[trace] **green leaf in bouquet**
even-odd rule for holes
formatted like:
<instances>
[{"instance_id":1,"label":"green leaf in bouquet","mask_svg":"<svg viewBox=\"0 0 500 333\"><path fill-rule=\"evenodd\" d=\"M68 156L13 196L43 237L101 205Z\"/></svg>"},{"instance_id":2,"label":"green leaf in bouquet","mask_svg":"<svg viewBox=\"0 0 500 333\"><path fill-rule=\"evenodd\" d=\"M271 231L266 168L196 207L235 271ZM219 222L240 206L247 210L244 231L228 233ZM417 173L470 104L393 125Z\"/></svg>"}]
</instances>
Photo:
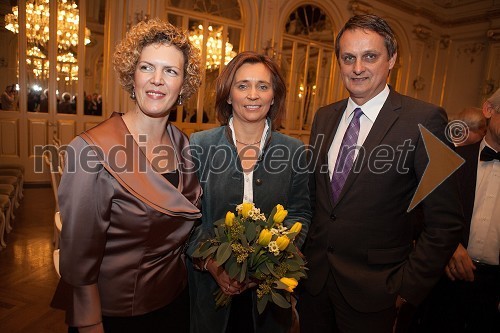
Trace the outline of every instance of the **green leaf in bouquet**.
<instances>
[{"instance_id":1,"label":"green leaf in bouquet","mask_svg":"<svg viewBox=\"0 0 500 333\"><path fill-rule=\"evenodd\" d=\"M266 226L269 228L271 228L273 226L274 222L274 215L276 214L277 210L276 205L271 212L267 220Z\"/></svg>"},{"instance_id":2,"label":"green leaf in bouquet","mask_svg":"<svg viewBox=\"0 0 500 333\"><path fill-rule=\"evenodd\" d=\"M291 240L290 244L292 244L292 242L299 233L297 232L291 232L287 234L287 237Z\"/></svg>"},{"instance_id":3,"label":"green leaf in bouquet","mask_svg":"<svg viewBox=\"0 0 500 333\"><path fill-rule=\"evenodd\" d=\"M275 280L277 281L274 281L274 287L277 289L281 289L285 290L288 289L288 285L287 285L279 280ZM290 274L287 274L287 277L289 277L288 275Z\"/></svg>"},{"instance_id":4,"label":"green leaf in bouquet","mask_svg":"<svg viewBox=\"0 0 500 333\"><path fill-rule=\"evenodd\" d=\"M247 260L243 261L240 271L239 277L238 280L239 282L243 282L246 278L247 274Z\"/></svg>"},{"instance_id":5,"label":"green leaf in bouquet","mask_svg":"<svg viewBox=\"0 0 500 333\"><path fill-rule=\"evenodd\" d=\"M196 248L192 255L192 257L197 258L201 257L202 255L201 253L205 251L211 246L211 242L209 241L205 241L201 243L201 245Z\"/></svg>"},{"instance_id":6,"label":"green leaf in bouquet","mask_svg":"<svg viewBox=\"0 0 500 333\"><path fill-rule=\"evenodd\" d=\"M288 266L290 271L296 271L300 269L301 267L301 265L295 260L291 260L287 261L287 263Z\"/></svg>"},{"instance_id":7,"label":"green leaf in bouquet","mask_svg":"<svg viewBox=\"0 0 500 333\"><path fill-rule=\"evenodd\" d=\"M246 248L250 247L249 246L249 244L246 237L244 233L242 233L239 238L240 238L241 245Z\"/></svg>"},{"instance_id":8,"label":"green leaf in bouquet","mask_svg":"<svg viewBox=\"0 0 500 333\"><path fill-rule=\"evenodd\" d=\"M304 266L305 264L305 262L301 255L298 254L294 256L294 260L301 266Z\"/></svg>"},{"instance_id":9,"label":"green leaf in bouquet","mask_svg":"<svg viewBox=\"0 0 500 333\"><path fill-rule=\"evenodd\" d=\"M308 276L302 271L290 271L286 273L287 276L285 277L294 278L298 281L303 278L305 278Z\"/></svg>"},{"instance_id":10,"label":"green leaf in bouquet","mask_svg":"<svg viewBox=\"0 0 500 333\"><path fill-rule=\"evenodd\" d=\"M213 224L216 226L220 226L225 224L225 218L221 218L223 219L220 219L214 222Z\"/></svg>"},{"instance_id":11,"label":"green leaf in bouquet","mask_svg":"<svg viewBox=\"0 0 500 333\"><path fill-rule=\"evenodd\" d=\"M269 302L270 298L270 296L268 295L264 295L263 297L259 299L258 297L257 302L258 313L261 314L262 314L266 307L268 302Z\"/></svg>"},{"instance_id":12,"label":"green leaf in bouquet","mask_svg":"<svg viewBox=\"0 0 500 333\"><path fill-rule=\"evenodd\" d=\"M274 264L279 265L279 261L278 257L271 253L267 252L266 255L268 259L274 263Z\"/></svg>"},{"instance_id":13,"label":"green leaf in bouquet","mask_svg":"<svg viewBox=\"0 0 500 333\"><path fill-rule=\"evenodd\" d=\"M215 259L219 266L220 266L226 262L230 256L232 252L230 244L227 242L225 242L220 244L217 250L216 254Z\"/></svg>"},{"instance_id":14,"label":"green leaf in bouquet","mask_svg":"<svg viewBox=\"0 0 500 333\"><path fill-rule=\"evenodd\" d=\"M255 241L256 235L256 225L253 223L248 223L248 224L245 231L246 239L250 242L251 242Z\"/></svg>"},{"instance_id":15,"label":"green leaf in bouquet","mask_svg":"<svg viewBox=\"0 0 500 333\"><path fill-rule=\"evenodd\" d=\"M282 308L289 308L291 305L283 296L276 292L272 291L271 290L271 294L273 303L274 303Z\"/></svg>"},{"instance_id":16,"label":"green leaf in bouquet","mask_svg":"<svg viewBox=\"0 0 500 333\"><path fill-rule=\"evenodd\" d=\"M267 262L266 260L265 265L269 271L270 273L271 274L278 279L280 278L276 273L274 269L274 267L273 263L272 263L268 261Z\"/></svg>"},{"instance_id":17,"label":"green leaf in bouquet","mask_svg":"<svg viewBox=\"0 0 500 333\"><path fill-rule=\"evenodd\" d=\"M227 269L226 270L231 278L231 279L235 279L238 274L240 271L240 266L242 266L238 264L234 256L230 256L226 264Z\"/></svg>"},{"instance_id":18,"label":"green leaf in bouquet","mask_svg":"<svg viewBox=\"0 0 500 333\"><path fill-rule=\"evenodd\" d=\"M215 245L215 246L210 247L207 249L203 251L200 251L201 256L204 260L205 259L210 256L218 250L219 246Z\"/></svg>"},{"instance_id":19,"label":"green leaf in bouquet","mask_svg":"<svg viewBox=\"0 0 500 333\"><path fill-rule=\"evenodd\" d=\"M266 264L264 263L259 266L258 266L257 270L258 270L264 274L267 275L271 274Z\"/></svg>"}]
</instances>

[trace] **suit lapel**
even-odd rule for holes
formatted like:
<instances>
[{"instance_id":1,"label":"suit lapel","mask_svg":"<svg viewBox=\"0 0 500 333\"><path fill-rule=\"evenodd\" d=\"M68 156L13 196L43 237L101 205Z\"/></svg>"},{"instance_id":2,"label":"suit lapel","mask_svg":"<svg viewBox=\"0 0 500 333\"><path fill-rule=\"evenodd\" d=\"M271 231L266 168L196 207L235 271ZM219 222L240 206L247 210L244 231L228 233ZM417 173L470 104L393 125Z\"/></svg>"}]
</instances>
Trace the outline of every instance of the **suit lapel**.
<instances>
[{"instance_id":1,"label":"suit lapel","mask_svg":"<svg viewBox=\"0 0 500 333\"><path fill-rule=\"evenodd\" d=\"M321 150L319 154L321 161L321 165L325 165L328 166L328 152L332 144L333 140L338 128L340 122L342 118L347 105L347 99L338 104L332 111L331 121L324 122L327 124L324 132L325 136L324 140L324 144L321 145ZM331 181L329 174L329 172L321 172L319 175L325 179L322 180L328 184L330 184ZM333 205L333 198L331 189L330 185L328 185L328 190L329 202Z\"/></svg>"},{"instance_id":2,"label":"suit lapel","mask_svg":"<svg viewBox=\"0 0 500 333\"><path fill-rule=\"evenodd\" d=\"M363 147L358 155L349 175L339 196L337 203L341 201L344 195L349 189L355 181L359 175L366 167L371 152L376 146L380 144L388 132L399 117L398 112L401 108L401 101L397 94L392 89L387 99L379 113L371 129L362 146Z\"/></svg>"}]
</instances>

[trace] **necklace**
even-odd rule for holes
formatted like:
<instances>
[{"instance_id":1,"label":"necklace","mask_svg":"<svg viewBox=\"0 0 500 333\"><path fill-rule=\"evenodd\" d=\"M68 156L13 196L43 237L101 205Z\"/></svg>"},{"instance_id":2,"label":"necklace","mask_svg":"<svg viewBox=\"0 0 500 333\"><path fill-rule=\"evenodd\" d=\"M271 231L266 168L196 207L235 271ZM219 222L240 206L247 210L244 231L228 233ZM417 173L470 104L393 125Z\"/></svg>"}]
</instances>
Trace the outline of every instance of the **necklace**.
<instances>
[{"instance_id":1,"label":"necklace","mask_svg":"<svg viewBox=\"0 0 500 333\"><path fill-rule=\"evenodd\" d=\"M261 140L257 141L253 143L248 143L242 142L236 139L236 142L242 144L246 146L253 145L257 144L261 142Z\"/></svg>"}]
</instances>

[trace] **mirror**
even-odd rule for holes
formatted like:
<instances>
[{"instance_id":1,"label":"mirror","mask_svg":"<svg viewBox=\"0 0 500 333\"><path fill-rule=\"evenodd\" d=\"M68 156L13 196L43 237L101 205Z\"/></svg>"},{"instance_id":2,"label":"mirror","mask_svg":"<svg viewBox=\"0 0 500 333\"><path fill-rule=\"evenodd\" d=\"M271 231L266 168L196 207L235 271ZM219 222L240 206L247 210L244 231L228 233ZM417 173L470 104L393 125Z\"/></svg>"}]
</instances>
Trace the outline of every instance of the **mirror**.
<instances>
[{"instance_id":1,"label":"mirror","mask_svg":"<svg viewBox=\"0 0 500 333\"><path fill-rule=\"evenodd\" d=\"M1 94L0 101L0 110L11 111L18 111L19 109L18 101L19 85L17 70L18 58L18 35L6 28L4 24L1 24L0 33L0 40L2 40L2 47L0 49L0 90ZM0 17L3 22L5 17L5 16L12 13L12 7L7 0L0 3Z\"/></svg>"},{"instance_id":2,"label":"mirror","mask_svg":"<svg viewBox=\"0 0 500 333\"><path fill-rule=\"evenodd\" d=\"M90 41L85 48L85 54L84 97L84 115L97 116L103 116L103 111L102 107L103 103L102 99L104 48L104 31L106 0L87 0L86 26L90 31ZM76 100L78 96L74 94Z\"/></svg>"}]
</instances>

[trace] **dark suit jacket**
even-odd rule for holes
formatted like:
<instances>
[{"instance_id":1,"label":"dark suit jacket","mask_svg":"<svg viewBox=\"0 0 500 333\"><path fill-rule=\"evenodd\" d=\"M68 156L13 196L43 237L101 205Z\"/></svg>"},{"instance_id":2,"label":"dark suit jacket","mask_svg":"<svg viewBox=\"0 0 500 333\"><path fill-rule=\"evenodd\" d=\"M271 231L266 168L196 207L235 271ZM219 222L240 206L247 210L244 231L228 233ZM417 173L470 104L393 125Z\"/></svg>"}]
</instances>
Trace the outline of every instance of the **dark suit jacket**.
<instances>
[{"instance_id":1,"label":"dark suit jacket","mask_svg":"<svg viewBox=\"0 0 500 333\"><path fill-rule=\"evenodd\" d=\"M459 187L460 199L462 204L465 220L465 224L463 231L462 244L467 249L470 231L470 227L474 205L477 176L478 159L480 151L479 152L481 140L480 142L470 145L457 147L456 151L461 157L465 159L465 162L456 173L460 180Z\"/></svg>"},{"instance_id":2,"label":"dark suit jacket","mask_svg":"<svg viewBox=\"0 0 500 333\"><path fill-rule=\"evenodd\" d=\"M455 177L450 177L426 198L422 205L425 216L424 228L414 250L412 244L412 228L411 217L407 210L428 162L425 146L417 124L422 125L445 142L446 113L442 108L402 95L391 90L357 158L337 203L332 204L327 154L344 110L348 104L346 99L319 109L315 117L311 134L312 164L315 170L311 175L310 187L313 211L313 218L304 250L310 270L305 285L306 290L313 295L321 292L330 269L346 301L356 310L364 312L380 311L394 305L398 293L414 305L419 304L439 278L460 239L463 220ZM388 163L381 161L389 159L395 161Z\"/></svg>"}]
</instances>

